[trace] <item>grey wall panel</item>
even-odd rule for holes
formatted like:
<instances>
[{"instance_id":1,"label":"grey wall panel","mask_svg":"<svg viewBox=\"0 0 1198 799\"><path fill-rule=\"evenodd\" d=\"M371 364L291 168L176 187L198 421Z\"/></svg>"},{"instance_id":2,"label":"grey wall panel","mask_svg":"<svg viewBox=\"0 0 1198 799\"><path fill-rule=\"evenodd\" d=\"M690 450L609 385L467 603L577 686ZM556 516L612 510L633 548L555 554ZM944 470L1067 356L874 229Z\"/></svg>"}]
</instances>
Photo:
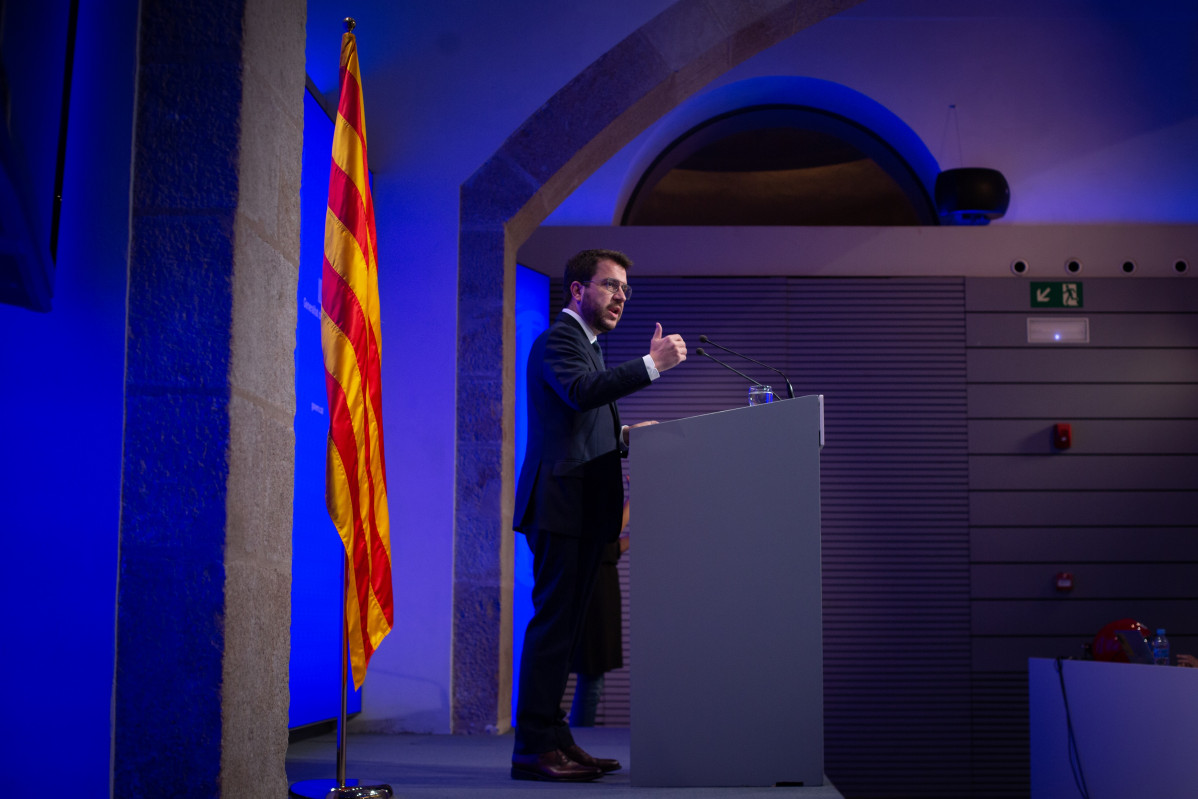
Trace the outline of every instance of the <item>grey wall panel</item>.
<instances>
[{"instance_id":1,"label":"grey wall panel","mask_svg":"<svg viewBox=\"0 0 1198 799\"><path fill-rule=\"evenodd\" d=\"M977 490L998 489L1042 490L1046 488L1070 490L1198 490L1198 455L1083 455L1071 450L1053 457L1038 455L974 455L969 458L970 487Z\"/></svg>"},{"instance_id":2,"label":"grey wall panel","mask_svg":"<svg viewBox=\"0 0 1198 799\"><path fill-rule=\"evenodd\" d=\"M1027 676L1022 672L990 672L974 670L973 675L974 696L971 733L973 772L972 797L1022 797L1027 795L1030 781L1030 767L1027 759L1026 738L1029 727Z\"/></svg>"},{"instance_id":3,"label":"grey wall panel","mask_svg":"<svg viewBox=\"0 0 1198 799\"><path fill-rule=\"evenodd\" d=\"M1006 376L1009 382L972 384L967 387L967 398L971 420L1023 418L1066 420L1082 418L1095 419L1119 418L1156 419L1198 419L1198 383L1184 384L1177 383L1076 385L1072 384L1019 384L1020 372Z\"/></svg>"},{"instance_id":4,"label":"grey wall panel","mask_svg":"<svg viewBox=\"0 0 1198 799\"><path fill-rule=\"evenodd\" d=\"M967 535L962 288L960 281L848 280L794 280L789 289L796 313L790 329L798 381L824 394L827 442L822 457L825 596L825 685L829 776L849 795L897 795L900 784L924 796L956 795L968 779L969 680L968 665ZM878 670L869 664L878 651L896 668ZM943 643L930 651L918 643L933 637Z\"/></svg>"},{"instance_id":5,"label":"grey wall panel","mask_svg":"<svg viewBox=\"0 0 1198 799\"><path fill-rule=\"evenodd\" d=\"M1170 627L1175 649L1185 652L1198 628L1198 605L1192 598L1197 585L1198 475L1198 285L1190 280L1082 280L1082 309L1032 309L1032 279L1011 281L974 279L966 280L971 552L974 747L985 741L991 754L975 753L975 776L1003 773L1001 750L1011 771L1027 773L1027 728L1003 719L997 708L1013 698L1012 686L1026 685L1027 657L1082 656L1082 648L1106 622L1129 616ZM1083 345L1028 345L1025 335L1028 317L1075 315L1090 319L1091 343ZM1052 447L1051 428L1056 421L1072 424L1074 446L1063 452ZM1060 570L1074 573L1077 588L1067 595L1055 591L1055 576ZM1026 693L1017 700L1025 713Z\"/></svg>"},{"instance_id":6,"label":"grey wall panel","mask_svg":"<svg viewBox=\"0 0 1198 799\"><path fill-rule=\"evenodd\" d=\"M1083 276L1072 278L1057 276L1009 279L1005 278L967 278L967 312L995 311L1015 312L1032 309L1032 282L1073 282L1082 284L1083 307L1065 313L1114 312L1191 313L1198 309L1198 282L1191 274L1174 278L1115 278L1087 279ZM1062 309L1035 309L1036 313L1059 314Z\"/></svg>"},{"instance_id":7,"label":"grey wall panel","mask_svg":"<svg viewBox=\"0 0 1198 799\"><path fill-rule=\"evenodd\" d=\"M1091 643L1100 626L1088 634L1049 636L1037 636L1028 634L1005 636L991 636L973 635L972 640L972 656L971 665L974 672L1007 673L1014 675L1022 674L1026 678L1028 659L1032 657L1043 658L1081 658L1084 652L1083 645ZM1021 741L1025 754L1021 761L1027 763L1026 750L1029 743L1026 728L1020 737L1012 740ZM1121 617L1117 616L1107 621L1113 621ZM1023 703L1026 708L1026 696ZM1029 795L1026 789L1024 795Z\"/></svg>"},{"instance_id":8,"label":"grey wall panel","mask_svg":"<svg viewBox=\"0 0 1198 799\"><path fill-rule=\"evenodd\" d=\"M1198 454L1198 420L1128 418L1101 420L1063 414L1055 418L1002 420L974 419L969 422L969 447L971 453L993 455L1029 455L1069 457L1107 454L1114 455L1141 455L1171 459L1178 455ZM1053 425L1058 422L1069 423L1072 428L1072 446L1066 451L1057 450L1053 444Z\"/></svg>"},{"instance_id":9,"label":"grey wall panel","mask_svg":"<svg viewBox=\"0 0 1198 799\"><path fill-rule=\"evenodd\" d=\"M989 526L1097 526L1105 524L1123 526L1198 525L1198 492L1172 491L1137 492L1133 491L1006 491L970 492L970 517L972 525Z\"/></svg>"},{"instance_id":10,"label":"grey wall panel","mask_svg":"<svg viewBox=\"0 0 1198 799\"><path fill-rule=\"evenodd\" d=\"M969 315L967 323L967 340L970 347L1031 347L1068 349L1077 346L1104 347L1151 347L1164 348L1181 346L1198 339L1198 312L1185 314L1125 314L1073 311L1058 313L1036 311L1017 313L974 313ZM1049 316L1063 318L1076 316L1088 318L1090 339L1088 345L1059 345L1029 344L1027 338L1028 318L1044 318Z\"/></svg>"},{"instance_id":11,"label":"grey wall panel","mask_svg":"<svg viewBox=\"0 0 1198 799\"><path fill-rule=\"evenodd\" d=\"M1090 638L1109 622L1124 618L1133 618L1152 629L1173 627L1177 635L1194 633L1193 615L1171 611L1170 607L1180 604L1147 599L1082 600L1058 599L1037 601L1030 600L1016 601L981 600L974 603L974 629L977 636L1013 636L1030 635L1063 636L1085 631L1080 638ZM1056 654L1070 654L1067 650Z\"/></svg>"},{"instance_id":12,"label":"grey wall panel","mask_svg":"<svg viewBox=\"0 0 1198 799\"><path fill-rule=\"evenodd\" d=\"M1116 384L1123 383L1162 384L1198 382L1198 349L1100 348L1075 346L1068 348L979 349L970 349L967 356L970 382Z\"/></svg>"},{"instance_id":13,"label":"grey wall panel","mask_svg":"<svg viewBox=\"0 0 1198 799\"><path fill-rule=\"evenodd\" d=\"M1084 560L1091 563L1102 562L1133 563L1176 560L1198 562L1198 527L1076 527L1064 528L1042 527L1004 527L984 528L974 527L971 536L971 558L973 562L1048 562L1079 559L1079 553L1084 553Z\"/></svg>"},{"instance_id":14,"label":"grey wall panel","mask_svg":"<svg viewBox=\"0 0 1198 799\"><path fill-rule=\"evenodd\" d=\"M971 569L971 586L975 612L980 600L1030 599L1066 603L1112 598L1119 603L1128 603L1127 597L1189 599L1198 597L1198 561L1159 563L1100 563L1061 560L1038 563L991 563L975 564ZM1060 571L1072 573L1075 577L1073 590L1068 592L1057 591L1055 576ZM974 632L993 634L976 628L976 613Z\"/></svg>"}]
</instances>

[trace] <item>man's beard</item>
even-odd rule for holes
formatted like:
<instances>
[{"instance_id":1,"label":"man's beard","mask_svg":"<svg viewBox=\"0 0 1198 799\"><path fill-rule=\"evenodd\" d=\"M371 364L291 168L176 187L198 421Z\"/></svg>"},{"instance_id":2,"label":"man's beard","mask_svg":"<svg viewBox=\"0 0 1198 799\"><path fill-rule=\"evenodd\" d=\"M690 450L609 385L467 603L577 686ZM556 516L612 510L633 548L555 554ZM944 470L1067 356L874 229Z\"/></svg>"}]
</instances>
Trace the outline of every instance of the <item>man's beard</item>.
<instances>
[{"instance_id":1,"label":"man's beard","mask_svg":"<svg viewBox=\"0 0 1198 799\"><path fill-rule=\"evenodd\" d=\"M608 311L614 307L610 303L594 309L594 312L586 320L589 327L594 331L598 333L611 331L617 324L622 315L622 307L615 311L617 315L615 319L610 318Z\"/></svg>"}]
</instances>

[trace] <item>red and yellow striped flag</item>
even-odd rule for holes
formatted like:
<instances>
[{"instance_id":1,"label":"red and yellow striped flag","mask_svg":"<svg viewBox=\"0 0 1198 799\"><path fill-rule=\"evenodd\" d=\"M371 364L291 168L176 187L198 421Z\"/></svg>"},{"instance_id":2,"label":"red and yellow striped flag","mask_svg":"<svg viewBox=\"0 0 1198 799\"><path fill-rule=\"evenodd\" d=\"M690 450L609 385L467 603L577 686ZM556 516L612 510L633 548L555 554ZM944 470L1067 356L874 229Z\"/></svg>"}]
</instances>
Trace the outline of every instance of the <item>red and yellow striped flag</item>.
<instances>
[{"instance_id":1,"label":"red and yellow striped flag","mask_svg":"<svg viewBox=\"0 0 1198 799\"><path fill-rule=\"evenodd\" d=\"M322 291L322 344L330 418L327 452L326 503L346 550L345 623L355 688L361 687L371 655L392 628L393 618L389 525L385 473L380 380L380 331L375 222L368 174L366 133L355 37L348 32L343 35L340 66L340 97L333 141L326 223Z\"/></svg>"}]
</instances>

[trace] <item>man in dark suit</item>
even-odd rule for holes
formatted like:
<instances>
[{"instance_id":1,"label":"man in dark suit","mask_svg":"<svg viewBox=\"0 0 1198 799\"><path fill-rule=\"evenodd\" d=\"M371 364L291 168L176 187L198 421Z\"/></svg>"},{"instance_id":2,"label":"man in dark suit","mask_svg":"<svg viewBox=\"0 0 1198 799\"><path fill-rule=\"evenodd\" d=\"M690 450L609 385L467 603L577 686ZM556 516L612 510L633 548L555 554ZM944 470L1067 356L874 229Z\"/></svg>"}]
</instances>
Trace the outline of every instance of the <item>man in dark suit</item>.
<instances>
[{"instance_id":1,"label":"man in dark suit","mask_svg":"<svg viewBox=\"0 0 1198 799\"><path fill-rule=\"evenodd\" d=\"M594 758L575 744L560 707L571 663L604 547L620 535L623 501L620 458L627 453L629 428L620 424L616 401L640 389L686 358L686 344L678 334L665 336L658 323L646 355L611 368L605 367L596 339L617 325L630 292L626 273L632 262L623 253L607 250L586 250L575 255L566 265L564 287L566 305L548 329L534 343L528 361L528 446L518 482L513 527L524 534L534 557L533 616L526 630L521 664L512 778L559 781L588 781L621 767L616 760Z\"/></svg>"}]
</instances>

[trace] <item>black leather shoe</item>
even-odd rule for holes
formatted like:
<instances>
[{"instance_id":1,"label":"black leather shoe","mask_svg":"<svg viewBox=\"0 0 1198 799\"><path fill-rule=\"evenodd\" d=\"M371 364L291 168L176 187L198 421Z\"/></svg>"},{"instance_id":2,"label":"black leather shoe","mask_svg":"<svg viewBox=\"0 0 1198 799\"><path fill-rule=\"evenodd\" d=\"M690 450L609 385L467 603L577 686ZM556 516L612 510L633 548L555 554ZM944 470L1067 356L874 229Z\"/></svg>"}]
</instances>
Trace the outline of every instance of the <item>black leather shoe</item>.
<instances>
[{"instance_id":1,"label":"black leather shoe","mask_svg":"<svg viewBox=\"0 0 1198 799\"><path fill-rule=\"evenodd\" d=\"M583 782L598 779L604 772L597 766L586 765L569 758L561 749L544 753L527 755L514 754L512 758L511 775L512 779L563 782Z\"/></svg>"},{"instance_id":2,"label":"black leather shoe","mask_svg":"<svg viewBox=\"0 0 1198 799\"><path fill-rule=\"evenodd\" d=\"M616 759L596 758L586 752L576 744L572 745L562 750L566 757L578 764L598 769L604 773L620 770L622 766Z\"/></svg>"}]
</instances>

